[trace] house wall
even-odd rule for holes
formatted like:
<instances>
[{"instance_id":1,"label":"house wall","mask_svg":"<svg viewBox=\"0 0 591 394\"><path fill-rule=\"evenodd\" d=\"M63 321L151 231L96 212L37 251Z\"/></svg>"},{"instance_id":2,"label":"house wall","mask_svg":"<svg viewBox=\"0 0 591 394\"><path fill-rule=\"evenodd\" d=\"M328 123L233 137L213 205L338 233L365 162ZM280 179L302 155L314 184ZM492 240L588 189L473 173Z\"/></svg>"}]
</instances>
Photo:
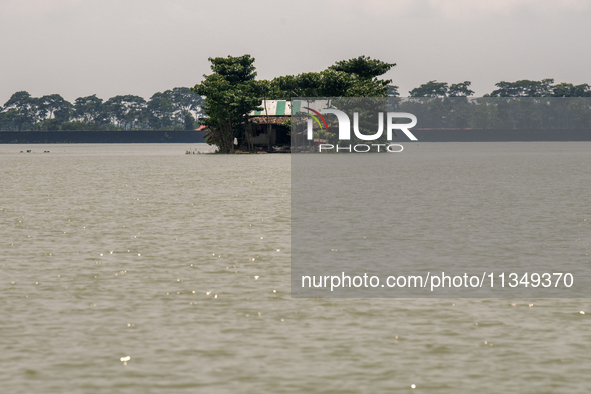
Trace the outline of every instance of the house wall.
<instances>
[{"instance_id":1,"label":"house wall","mask_svg":"<svg viewBox=\"0 0 591 394\"><path fill-rule=\"evenodd\" d=\"M275 126L271 125L268 129L269 133L262 133L256 136L251 137L251 143L256 146L266 146L270 144L271 145L275 144L276 140L276 131ZM269 140L270 137L270 142Z\"/></svg>"}]
</instances>

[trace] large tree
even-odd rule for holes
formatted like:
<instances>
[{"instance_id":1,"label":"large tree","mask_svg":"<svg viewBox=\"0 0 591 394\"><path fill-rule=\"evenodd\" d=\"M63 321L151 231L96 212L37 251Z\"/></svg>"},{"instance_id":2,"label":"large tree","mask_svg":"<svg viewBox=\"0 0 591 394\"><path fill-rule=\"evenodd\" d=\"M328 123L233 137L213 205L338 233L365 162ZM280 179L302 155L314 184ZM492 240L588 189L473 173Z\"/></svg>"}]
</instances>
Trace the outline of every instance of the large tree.
<instances>
[{"instance_id":1,"label":"large tree","mask_svg":"<svg viewBox=\"0 0 591 394\"><path fill-rule=\"evenodd\" d=\"M450 85L445 82L437 82L436 80L432 80L410 91L409 90L410 97L467 97L471 96L475 93L470 89L471 83L470 81L466 81Z\"/></svg>"},{"instance_id":2,"label":"large tree","mask_svg":"<svg viewBox=\"0 0 591 394\"><path fill-rule=\"evenodd\" d=\"M43 96L37 100L38 111L40 120L51 119L58 119L64 122L68 121L74 108L72 104L66 100L59 94L52 94Z\"/></svg>"},{"instance_id":3,"label":"large tree","mask_svg":"<svg viewBox=\"0 0 591 394\"><path fill-rule=\"evenodd\" d=\"M217 145L220 153L232 153L234 149L234 138L243 141L248 123L248 113L258 108L261 102L261 94L259 86L255 80L256 74L254 63L255 59L249 55L244 55L237 57L229 56L225 58L221 57L209 59L213 73L209 75L204 75L205 79L201 83L194 86L191 90L197 94L206 97L203 108L206 117L200 122L210 130L206 136L206 143Z\"/></svg>"},{"instance_id":4,"label":"large tree","mask_svg":"<svg viewBox=\"0 0 591 394\"><path fill-rule=\"evenodd\" d=\"M552 95L553 79L544 79L540 81L522 80L511 82L502 81L494 85L499 88L490 93L490 97L548 97Z\"/></svg>"},{"instance_id":5,"label":"large tree","mask_svg":"<svg viewBox=\"0 0 591 394\"><path fill-rule=\"evenodd\" d=\"M149 127L163 129L193 129L193 124L196 117L200 114L203 101L202 97L185 87L176 87L174 89L156 93L152 96L147 104Z\"/></svg>"},{"instance_id":6,"label":"large tree","mask_svg":"<svg viewBox=\"0 0 591 394\"><path fill-rule=\"evenodd\" d=\"M99 123L104 120L103 104L103 100L100 98L98 98L95 93L94 95L84 97L80 97L75 100L74 109L75 109L76 117L81 121L88 124L95 123Z\"/></svg>"},{"instance_id":7,"label":"large tree","mask_svg":"<svg viewBox=\"0 0 591 394\"><path fill-rule=\"evenodd\" d=\"M396 65L396 63L389 63L376 59L372 59L363 55L353 59L338 61L333 65L328 68L334 70L344 72L348 74L355 75L359 78L366 80L373 80L379 76L383 75ZM383 80L379 83L387 85L393 81L390 80Z\"/></svg>"},{"instance_id":8,"label":"large tree","mask_svg":"<svg viewBox=\"0 0 591 394\"><path fill-rule=\"evenodd\" d=\"M339 61L321 72L311 72L299 74L295 76L288 75L275 78L271 82L271 93L275 94L275 98L290 99L296 97L376 97L397 96L397 86L391 85L392 80L377 78L384 74L397 64L390 63L364 56L352 59Z\"/></svg>"},{"instance_id":9,"label":"large tree","mask_svg":"<svg viewBox=\"0 0 591 394\"><path fill-rule=\"evenodd\" d=\"M37 100L31 96L27 91L20 91L13 94L9 100L4 105L3 111L8 114L5 117L5 121L10 121L10 128L15 128L19 131L27 129L37 122Z\"/></svg>"},{"instance_id":10,"label":"large tree","mask_svg":"<svg viewBox=\"0 0 591 394\"><path fill-rule=\"evenodd\" d=\"M174 109L170 90L166 90L168 91L155 93L150 99L147 104L148 120L150 128L159 129L168 129L173 128L174 124L173 117L174 113Z\"/></svg>"},{"instance_id":11,"label":"large tree","mask_svg":"<svg viewBox=\"0 0 591 394\"><path fill-rule=\"evenodd\" d=\"M469 88L471 84L471 82L469 81L465 81L460 83L455 84L451 84L449 88L448 95L450 97L468 97L473 95L475 93Z\"/></svg>"},{"instance_id":12,"label":"large tree","mask_svg":"<svg viewBox=\"0 0 591 394\"><path fill-rule=\"evenodd\" d=\"M112 123L126 130L137 128L141 128L146 118L146 102L142 97L131 95L120 95L111 98L104 103L103 109Z\"/></svg>"},{"instance_id":13,"label":"large tree","mask_svg":"<svg viewBox=\"0 0 591 394\"><path fill-rule=\"evenodd\" d=\"M439 82L432 80L410 91L409 93L411 97L446 97L448 93L449 87L447 83L443 82Z\"/></svg>"},{"instance_id":14,"label":"large tree","mask_svg":"<svg viewBox=\"0 0 591 394\"><path fill-rule=\"evenodd\" d=\"M552 91L552 97L591 97L591 88L588 84L574 85L570 83L560 83L553 86Z\"/></svg>"}]
</instances>

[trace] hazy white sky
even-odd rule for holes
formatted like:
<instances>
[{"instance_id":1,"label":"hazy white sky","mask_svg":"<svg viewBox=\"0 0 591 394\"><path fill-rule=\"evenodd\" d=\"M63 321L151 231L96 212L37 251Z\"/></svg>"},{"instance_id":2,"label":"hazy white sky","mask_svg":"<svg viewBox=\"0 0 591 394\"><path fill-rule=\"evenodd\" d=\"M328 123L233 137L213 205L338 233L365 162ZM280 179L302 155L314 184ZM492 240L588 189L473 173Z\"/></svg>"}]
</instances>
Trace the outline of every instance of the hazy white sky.
<instances>
[{"instance_id":1,"label":"hazy white sky","mask_svg":"<svg viewBox=\"0 0 591 394\"><path fill-rule=\"evenodd\" d=\"M470 80L478 96L494 90L494 83L505 80L554 78L558 82L591 83L591 0L348 0L252 1L222 0L0 0L0 105L15 92L23 89L35 96L58 93L71 101L78 97L95 94L105 99L118 94L134 94L149 98L153 93L179 86L192 86L202 80L202 75L210 72L207 57L249 54L255 57L259 78L270 79L276 76L321 70L339 60L365 55L399 64L385 76L392 79L404 97L411 89L432 79L452 83Z\"/></svg>"}]
</instances>

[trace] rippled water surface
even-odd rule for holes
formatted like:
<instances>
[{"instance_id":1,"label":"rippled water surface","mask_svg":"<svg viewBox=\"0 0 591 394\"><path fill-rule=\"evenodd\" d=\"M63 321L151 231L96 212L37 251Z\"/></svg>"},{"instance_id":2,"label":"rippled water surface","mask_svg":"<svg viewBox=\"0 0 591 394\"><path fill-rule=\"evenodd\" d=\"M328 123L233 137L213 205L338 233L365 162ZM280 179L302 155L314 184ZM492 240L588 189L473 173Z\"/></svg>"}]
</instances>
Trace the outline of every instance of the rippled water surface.
<instances>
[{"instance_id":1,"label":"rippled water surface","mask_svg":"<svg viewBox=\"0 0 591 394\"><path fill-rule=\"evenodd\" d=\"M290 294L290 155L184 155L193 145L149 144L133 145L0 145L0 393L374 393L389 392L500 393L587 393L591 391L591 301L584 299L291 299ZM556 152L566 158L580 155L578 172L591 164L591 143L559 143ZM503 144L471 144L469 149L502 149ZM440 144L461 154L468 144ZM521 144L532 155L540 144ZM412 149L432 149L433 144L421 144ZM581 234L582 242L591 242L588 234ZM470 154L463 158L469 167Z\"/></svg>"}]
</instances>

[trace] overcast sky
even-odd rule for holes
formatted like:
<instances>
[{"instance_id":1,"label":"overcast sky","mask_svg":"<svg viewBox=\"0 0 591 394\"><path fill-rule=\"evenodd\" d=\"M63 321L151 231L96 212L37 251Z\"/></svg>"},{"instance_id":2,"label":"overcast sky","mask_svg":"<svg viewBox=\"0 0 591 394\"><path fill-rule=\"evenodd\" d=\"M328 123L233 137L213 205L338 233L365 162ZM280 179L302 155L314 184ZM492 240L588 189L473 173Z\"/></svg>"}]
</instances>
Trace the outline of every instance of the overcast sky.
<instances>
[{"instance_id":1,"label":"overcast sky","mask_svg":"<svg viewBox=\"0 0 591 394\"><path fill-rule=\"evenodd\" d=\"M71 101L78 97L95 94L104 99L120 94L133 94L148 98L155 92L182 86L193 86L210 72L207 57L249 54L256 58L257 78L270 79L277 76L322 70L336 61L364 55L398 64L386 76L399 86L403 97L411 89L432 79L452 83L470 80L478 97L493 90L496 82L506 80L554 78L556 82L591 83L591 0L302 0L298 1L226 0L0 0L0 105L16 91L25 90L35 96L58 93Z\"/></svg>"}]
</instances>

